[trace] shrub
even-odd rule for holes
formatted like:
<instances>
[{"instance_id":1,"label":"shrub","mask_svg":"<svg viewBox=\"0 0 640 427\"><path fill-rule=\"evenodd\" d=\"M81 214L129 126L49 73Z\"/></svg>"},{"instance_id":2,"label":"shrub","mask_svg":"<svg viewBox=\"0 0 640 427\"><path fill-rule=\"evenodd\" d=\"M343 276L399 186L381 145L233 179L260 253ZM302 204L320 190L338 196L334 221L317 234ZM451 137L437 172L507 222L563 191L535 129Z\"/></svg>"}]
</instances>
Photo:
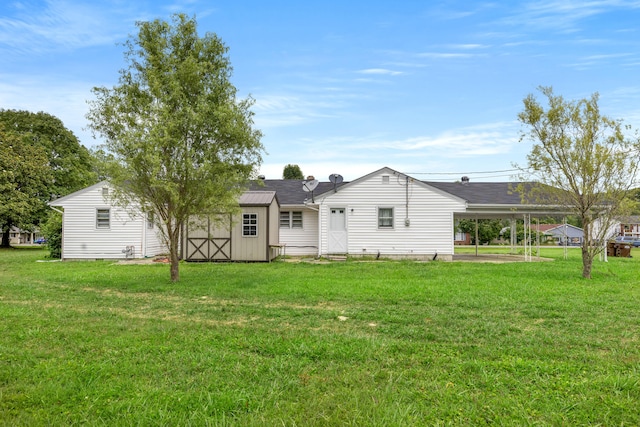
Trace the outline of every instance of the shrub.
<instances>
[{"instance_id":1,"label":"shrub","mask_svg":"<svg viewBox=\"0 0 640 427\"><path fill-rule=\"evenodd\" d=\"M54 258L61 258L62 232L62 215L57 212L52 212L42 227L42 233L46 240L46 244L49 251L49 257Z\"/></svg>"}]
</instances>

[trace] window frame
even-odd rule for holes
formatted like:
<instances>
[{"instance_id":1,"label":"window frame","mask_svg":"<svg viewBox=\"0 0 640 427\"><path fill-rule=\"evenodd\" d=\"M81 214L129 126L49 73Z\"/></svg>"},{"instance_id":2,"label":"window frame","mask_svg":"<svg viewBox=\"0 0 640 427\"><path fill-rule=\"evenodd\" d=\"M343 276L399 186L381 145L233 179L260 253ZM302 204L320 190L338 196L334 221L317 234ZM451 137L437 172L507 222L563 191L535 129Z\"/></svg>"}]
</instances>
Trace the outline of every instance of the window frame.
<instances>
[{"instance_id":1,"label":"window frame","mask_svg":"<svg viewBox=\"0 0 640 427\"><path fill-rule=\"evenodd\" d=\"M96 224L95 222L96 229L110 229L111 218L110 214L111 208L96 208ZM103 216L106 212L106 218Z\"/></svg>"},{"instance_id":2,"label":"window frame","mask_svg":"<svg viewBox=\"0 0 640 427\"><path fill-rule=\"evenodd\" d=\"M242 237L254 238L258 237L258 213L242 213Z\"/></svg>"},{"instance_id":3,"label":"window frame","mask_svg":"<svg viewBox=\"0 0 640 427\"><path fill-rule=\"evenodd\" d=\"M281 211L279 218L279 228L286 229L303 229L303 211Z\"/></svg>"},{"instance_id":4,"label":"window frame","mask_svg":"<svg viewBox=\"0 0 640 427\"><path fill-rule=\"evenodd\" d=\"M386 207L378 207L378 213L377 217L378 229L394 229L395 212L393 207ZM390 216L381 216L386 211L390 211ZM382 223L387 221L391 223L387 224Z\"/></svg>"}]
</instances>

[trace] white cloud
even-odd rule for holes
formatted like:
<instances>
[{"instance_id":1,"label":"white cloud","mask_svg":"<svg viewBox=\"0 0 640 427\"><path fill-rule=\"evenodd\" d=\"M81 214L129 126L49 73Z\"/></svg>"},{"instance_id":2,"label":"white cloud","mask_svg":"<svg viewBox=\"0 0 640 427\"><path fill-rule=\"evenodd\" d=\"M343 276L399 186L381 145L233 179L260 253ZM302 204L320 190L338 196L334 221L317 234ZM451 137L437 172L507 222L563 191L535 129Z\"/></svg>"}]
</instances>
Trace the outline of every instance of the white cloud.
<instances>
[{"instance_id":1,"label":"white cloud","mask_svg":"<svg viewBox=\"0 0 640 427\"><path fill-rule=\"evenodd\" d=\"M45 2L45 6L41 9L31 5L16 4L16 14L11 17L0 17L0 48L4 51L25 54L33 54L50 53L54 51L68 51L90 46L111 44L127 35L126 29L132 24L133 18L125 19L114 19L118 12L99 4L70 2L63 0L50 0Z\"/></svg>"},{"instance_id":2,"label":"white cloud","mask_svg":"<svg viewBox=\"0 0 640 427\"><path fill-rule=\"evenodd\" d=\"M338 107L339 103L332 101L330 97L312 96L314 95L304 97L302 95L255 95L256 101L253 107L255 114L255 121L258 128L267 128L296 125L314 120L314 119L331 117L333 110Z\"/></svg>"},{"instance_id":3,"label":"white cloud","mask_svg":"<svg viewBox=\"0 0 640 427\"><path fill-rule=\"evenodd\" d=\"M396 157L416 157L436 155L447 158L460 158L483 155L506 154L518 140L518 123L495 123L485 125L449 130L433 136L416 136L403 139L390 139L364 140L357 143L351 148L384 151L389 155Z\"/></svg>"},{"instance_id":4,"label":"white cloud","mask_svg":"<svg viewBox=\"0 0 640 427\"><path fill-rule=\"evenodd\" d=\"M471 58L481 56L477 54L466 53L450 52L423 52L415 54L415 56L420 58L439 59L446 59L467 58Z\"/></svg>"},{"instance_id":5,"label":"white cloud","mask_svg":"<svg viewBox=\"0 0 640 427\"><path fill-rule=\"evenodd\" d=\"M361 74L378 75L389 75L393 76L400 75L404 74L404 72L380 68L373 68L369 69L365 69L357 71L357 72Z\"/></svg>"},{"instance_id":6,"label":"white cloud","mask_svg":"<svg viewBox=\"0 0 640 427\"><path fill-rule=\"evenodd\" d=\"M578 31L578 22L589 17L612 11L614 9L635 9L640 8L640 2L636 1L618 0L564 1L566 0L546 0L546 1L527 2L518 12L503 20L507 24L520 27L533 27L541 29L553 29L566 32Z\"/></svg>"}]
</instances>

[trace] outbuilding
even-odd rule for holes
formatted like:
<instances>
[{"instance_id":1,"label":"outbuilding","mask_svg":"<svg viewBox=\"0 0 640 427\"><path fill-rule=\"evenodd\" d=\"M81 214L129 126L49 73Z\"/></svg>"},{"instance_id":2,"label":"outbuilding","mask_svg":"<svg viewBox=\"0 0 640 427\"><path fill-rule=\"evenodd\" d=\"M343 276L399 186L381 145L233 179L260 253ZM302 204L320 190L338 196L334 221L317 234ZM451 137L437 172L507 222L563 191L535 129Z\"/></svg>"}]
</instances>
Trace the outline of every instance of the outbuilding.
<instances>
[{"instance_id":1,"label":"outbuilding","mask_svg":"<svg viewBox=\"0 0 640 427\"><path fill-rule=\"evenodd\" d=\"M235 217L229 214L203 215L195 216L191 219L183 232L183 251L182 258L188 261L258 261L269 262L280 254L278 221L280 206L275 191L247 191L239 197L240 214Z\"/></svg>"}]
</instances>

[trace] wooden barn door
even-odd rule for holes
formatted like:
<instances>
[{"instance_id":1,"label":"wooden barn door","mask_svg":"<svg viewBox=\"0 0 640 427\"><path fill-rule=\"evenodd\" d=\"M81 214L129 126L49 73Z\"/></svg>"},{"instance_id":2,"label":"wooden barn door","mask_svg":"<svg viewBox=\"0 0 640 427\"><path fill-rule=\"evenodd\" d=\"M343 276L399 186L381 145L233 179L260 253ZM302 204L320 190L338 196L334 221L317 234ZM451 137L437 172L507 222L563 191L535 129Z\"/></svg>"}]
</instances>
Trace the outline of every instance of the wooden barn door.
<instances>
[{"instance_id":1,"label":"wooden barn door","mask_svg":"<svg viewBox=\"0 0 640 427\"><path fill-rule=\"evenodd\" d=\"M227 261L231 260L231 219L227 214L217 218L207 217L191 223L187 228L186 245L186 261Z\"/></svg>"}]
</instances>

